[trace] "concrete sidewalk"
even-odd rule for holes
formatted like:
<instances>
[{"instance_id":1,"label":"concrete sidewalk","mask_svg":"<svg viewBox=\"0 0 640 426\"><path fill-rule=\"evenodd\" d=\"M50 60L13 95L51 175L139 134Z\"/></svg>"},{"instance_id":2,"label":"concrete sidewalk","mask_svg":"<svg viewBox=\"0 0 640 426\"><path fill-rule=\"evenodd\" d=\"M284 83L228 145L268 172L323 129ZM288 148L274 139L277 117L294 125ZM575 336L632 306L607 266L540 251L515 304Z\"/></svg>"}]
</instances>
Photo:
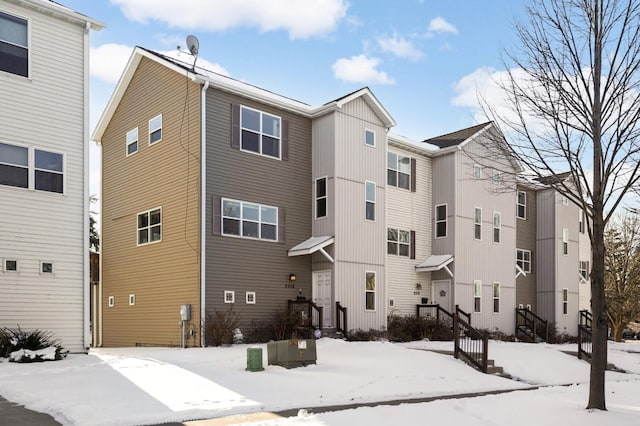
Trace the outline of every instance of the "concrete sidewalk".
<instances>
[{"instance_id":1,"label":"concrete sidewalk","mask_svg":"<svg viewBox=\"0 0 640 426\"><path fill-rule=\"evenodd\" d=\"M8 401L0 396L0 426L59 426L60 424L52 417L50 415L30 410L21 405Z\"/></svg>"}]
</instances>

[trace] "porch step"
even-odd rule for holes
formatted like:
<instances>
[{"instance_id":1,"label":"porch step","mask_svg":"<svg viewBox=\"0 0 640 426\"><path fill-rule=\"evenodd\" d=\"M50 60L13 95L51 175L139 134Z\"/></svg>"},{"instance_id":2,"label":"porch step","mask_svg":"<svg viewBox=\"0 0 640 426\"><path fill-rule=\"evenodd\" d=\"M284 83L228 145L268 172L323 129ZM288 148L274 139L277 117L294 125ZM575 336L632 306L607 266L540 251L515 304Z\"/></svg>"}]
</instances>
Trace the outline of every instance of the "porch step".
<instances>
[{"instance_id":1,"label":"porch step","mask_svg":"<svg viewBox=\"0 0 640 426\"><path fill-rule=\"evenodd\" d=\"M340 331L333 327L328 328L326 327L322 329L323 333L323 337L325 337L337 339L341 339L346 340L346 336Z\"/></svg>"},{"instance_id":2,"label":"porch step","mask_svg":"<svg viewBox=\"0 0 640 426\"><path fill-rule=\"evenodd\" d=\"M511 375L507 373L505 373L503 367L495 365L495 360L491 359L487 359L487 374L491 374L495 375L509 379L513 379ZM454 355L454 352L450 350L440 350L432 349L434 350L429 349L429 351L452 356ZM459 358L473 368L476 369L476 367L471 363L463 357Z\"/></svg>"}]
</instances>

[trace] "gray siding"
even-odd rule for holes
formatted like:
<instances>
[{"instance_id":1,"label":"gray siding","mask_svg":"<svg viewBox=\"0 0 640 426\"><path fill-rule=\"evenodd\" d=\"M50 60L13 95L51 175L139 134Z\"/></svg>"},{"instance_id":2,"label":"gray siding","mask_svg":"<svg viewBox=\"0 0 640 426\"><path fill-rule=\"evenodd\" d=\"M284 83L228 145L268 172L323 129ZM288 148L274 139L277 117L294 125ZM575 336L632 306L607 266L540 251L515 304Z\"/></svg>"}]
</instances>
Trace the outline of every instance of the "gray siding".
<instances>
[{"instance_id":1,"label":"gray siding","mask_svg":"<svg viewBox=\"0 0 640 426\"><path fill-rule=\"evenodd\" d=\"M520 275L516 280L516 306L521 304L525 307L530 304L533 312L536 312L537 307L536 284L536 266L537 262L536 253L536 234L537 202L536 191L522 186L518 186L518 191L523 191L526 195L526 200L525 219L516 218L516 249L529 250L531 253L531 272L524 276Z\"/></svg>"},{"instance_id":2,"label":"gray siding","mask_svg":"<svg viewBox=\"0 0 640 426\"><path fill-rule=\"evenodd\" d=\"M537 196L537 230L536 253L537 296L537 314L548 321L555 322L556 318L556 314L554 304L554 292L556 285L556 268L555 259L557 255L555 216L556 203L555 192L551 189L538 191Z\"/></svg>"},{"instance_id":3,"label":"gray siding","mask_svg":"<svg viewBox=\"0 0 640 426\"><path fill-rule=\"evenodd\" d=\"M433 193L431 224L434 237L433 246L433 254L454 254L455 240L454 216L456 207L455 202L456 181L455 174L455 155L454 153L438 157L433 159ZM447 224L447 238L435 238L435 207L441 204L447 204L448 223ZM440 279L441 274L442 279L449 279L448 275L444 275L439 273L434 275L433 279Z\"/></svg>"}]
</instances>

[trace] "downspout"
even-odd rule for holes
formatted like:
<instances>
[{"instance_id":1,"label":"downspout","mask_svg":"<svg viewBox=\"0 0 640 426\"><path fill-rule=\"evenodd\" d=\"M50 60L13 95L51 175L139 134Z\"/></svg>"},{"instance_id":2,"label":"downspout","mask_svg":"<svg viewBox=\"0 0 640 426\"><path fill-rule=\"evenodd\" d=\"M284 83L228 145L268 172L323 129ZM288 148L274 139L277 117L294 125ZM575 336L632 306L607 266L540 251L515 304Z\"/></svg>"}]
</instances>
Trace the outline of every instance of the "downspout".
<instances>
[{"instance_id":1,"label":"downspout","mask_svg":"<svg viewBox=\"0 0 640 426\"><path fill-rule=\"evenodd\" d=\"M209 80L205 80L201 92L201 149L200 154L201 168L200 177L201 181L200 198L201 203L200 222L200 295L200 342L202 347L206 346L202 326L205 316L206 277L206 198L206 140L206 93L209 86Z\"/></svg>"},{"instance_id":2,"label":"downspout","mask_svg":"<svg viewBox=\"0 0 640 426\"><path fill-rule=\"evenodd\" d=\"M91 28L91 23L86 20L83 38L84 47L83 58L84 62L83 67L84 78L83 87L83 133L82 137L83 141L83 229L82 235L83 239L82 247L83 251L83 325L82 329L83 341L83 346L88 353L91 341L90 330L90 298L89 249L89 171L89 106L90 99L89 94L89 35Z\"/></svg>"}]
</instances>

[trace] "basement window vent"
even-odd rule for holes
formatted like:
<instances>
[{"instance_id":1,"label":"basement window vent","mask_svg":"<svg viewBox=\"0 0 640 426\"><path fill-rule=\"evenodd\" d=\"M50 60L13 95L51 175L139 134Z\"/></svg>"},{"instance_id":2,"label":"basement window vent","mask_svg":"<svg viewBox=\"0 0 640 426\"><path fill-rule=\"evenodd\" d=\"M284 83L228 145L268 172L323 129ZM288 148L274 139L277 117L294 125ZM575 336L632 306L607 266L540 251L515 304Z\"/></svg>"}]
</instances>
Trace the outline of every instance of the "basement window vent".
<instances>
[{"instance_id":1,"label":"basement window vent","mask_svg":"<svg viewBox=\"0 0 640 426\"><path fill-rule=\"evenodd\" d=\"M523 304L519 304L518 307L519 309L523 309L524 307L524 305Z\"/></svg>"},{"instance_id":2,"label":"basement window vent","mask_svg":"<svg viewBox=\"0 0 640 426\"><path fill-rule=\"evenodd\" d=\"M14 259L4 259L3 264L3 270L6 272L17 272L18 270L18 261Z\"/></svg>"},{"instance_id":3,"label":"basement window vent","mask_svg":"<svg viewBox=\"0 0 640 426\"><path fill-rule=\"evenodd\" d=\"M54 269L53 268L53 263L51 262L41 262L40 269L40 273L43 274L53 274Z\"/></svg>"},{"instance_id":4,"label":"basement window vent","mask_svg":"<svg viewBox=\"0 0 640 426\"><path fill-rule=\"evenodd\" d=\"M246 304L256 304L256 293L254 292L246 292Z\"/></svg>"},{"instance_id":5,"label":"basement window vent","mask_svg":"<svg viewBox=\"0 0 640 426\"><path fill-rule=\"evenodd\" d=\"M224 291L224 303L235 303L235 292L233 291Z\"/></svg>"},{"instance_id":6,"label":"basement window vent","mask_svg":"<svg viewBox=\"0 0 640 426\"><path fill-rule=\"evenodd\" d=\"M135 304L135 294L130 294L129 297L129 304L130 306L134 306Z\"/></svg>"},{"instance_id":7,"label":"basement window vent","mask_svg":"<svg viewBox=\"0 0 640 426\"><path fill-rule=\"evenodd\" d=\"M388 306L392 308L395 306L395 300L393 298L389 298L388 301Z\"/></svg>"},{"instance_id":8,"label":"basement window vent","mask_svg":"<svg viewBox=\"0 0 640 426\"><path fill-rule=\"evenodd\" d=\"M108 299L108 305L109 307L113 307L115 304L115 297L113 296L109 296Z\"/></svg>"}]
</instances>

